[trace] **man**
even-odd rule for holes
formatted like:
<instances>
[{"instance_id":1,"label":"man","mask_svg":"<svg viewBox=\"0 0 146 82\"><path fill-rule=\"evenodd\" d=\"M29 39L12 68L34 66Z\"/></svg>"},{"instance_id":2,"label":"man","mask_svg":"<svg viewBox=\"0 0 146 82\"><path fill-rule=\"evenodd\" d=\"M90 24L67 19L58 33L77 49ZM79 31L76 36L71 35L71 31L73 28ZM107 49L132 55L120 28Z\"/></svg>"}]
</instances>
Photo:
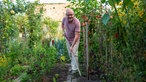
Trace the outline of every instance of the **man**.
<instances>
[{"instance_id":1,"label":"man","mask_svg":"<svg viewBox=\"0 0 146 82\"><path fill-rule=\"evenodd\" d=\"M75 17L74 16L74 11L71 9L67 9L66 12L66 16L63 18L62 23L62 27L64 34L64 35L66 39L66 44L69 56L70 56L71 60L71 73L75 73L77 70L77 68L76 63L78 66L78 51L80 36L80 21ZM76 60L77 61L75 61L71 55L75 55L74 56Z\"/></svg>"}]
</instances>

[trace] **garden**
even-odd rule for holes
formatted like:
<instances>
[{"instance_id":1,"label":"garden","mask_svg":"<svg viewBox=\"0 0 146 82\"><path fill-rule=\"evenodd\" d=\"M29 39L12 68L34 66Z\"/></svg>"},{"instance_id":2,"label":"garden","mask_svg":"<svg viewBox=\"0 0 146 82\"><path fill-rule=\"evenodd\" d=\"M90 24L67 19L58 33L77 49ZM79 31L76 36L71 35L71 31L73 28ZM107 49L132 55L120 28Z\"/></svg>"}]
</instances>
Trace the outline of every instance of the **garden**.
<instances>
[{"instance_id":1,"label":"garden","mask_svg":"<svg viewBox=\"0 0 146 82\"><path fill-rule=\"evenodd\" d=\"M146 0L90 0L66 0L71 3L66 7L73 9L76 17L79 18L81 25L81 30L80 37L81 37L79 49L79 67L81 71L82 77L95 81L99 80L102 82L146 82ZM2 0L0 3L0 66L0 82L65 82L66 80L70 61L67 53L65 38L62 36L58 36L57 34L59 22L47 17L44 18L43 15L44 11L43 4L39 4L39 1L31 2L27 2L24 0L16 0L15 2L12 0Z\"/></svg>"}]
</instances>

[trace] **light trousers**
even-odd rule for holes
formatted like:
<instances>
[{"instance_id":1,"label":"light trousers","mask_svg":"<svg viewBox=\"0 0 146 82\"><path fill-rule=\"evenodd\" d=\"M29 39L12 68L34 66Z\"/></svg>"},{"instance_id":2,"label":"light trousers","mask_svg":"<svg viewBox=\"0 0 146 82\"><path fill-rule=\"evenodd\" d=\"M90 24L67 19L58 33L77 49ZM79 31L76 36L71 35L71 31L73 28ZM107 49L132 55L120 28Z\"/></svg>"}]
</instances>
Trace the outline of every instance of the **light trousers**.
<instances>
[{"instance_id":1,"label":"light trousers","mask_svg":"<svg viewBox=\"0 0 146 82\"><path fill-rule=\"evenodd\" d=\"M70 43L66 41L67 51L68 49L68 54L71 60L71 66L72 70L77 70L77 66L75 65L78 65L78 53L79 41L77 41L73 48L73 52L71 54L70 48L71 44ZM73 57L74 55L74 59Z\"/></svg>"}]
</instances>

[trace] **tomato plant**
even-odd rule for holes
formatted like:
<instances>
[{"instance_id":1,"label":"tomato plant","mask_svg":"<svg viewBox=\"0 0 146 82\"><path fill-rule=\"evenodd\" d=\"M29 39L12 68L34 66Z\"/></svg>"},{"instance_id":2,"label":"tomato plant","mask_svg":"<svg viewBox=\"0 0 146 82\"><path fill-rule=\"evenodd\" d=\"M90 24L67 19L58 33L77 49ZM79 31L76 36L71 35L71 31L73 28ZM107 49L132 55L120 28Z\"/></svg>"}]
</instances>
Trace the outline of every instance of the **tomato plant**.
<instances>
[{"instance_id":1,"label":"tomato plant","mask_svg":"<svg viewBox=\"0 0 146 82\"><path fill-rule=\"evenodd\" d=\"M82 29L83 31L81 34L81 46L80 44L81 49L85 50L86 46L84 41L84 33L84 29L87 25L86 26L85 22L88 23L88 27L89 53L89 61L90 69L88 70L99 70L103 72L98 74L100 76L102 80L118 82L121 81L134 81L134 79L137 81L144 81L145 74L139 75L140 71L143 71L144 74L144 68L146 67L143 63L145 62L144 55L144 51L145 37L145 21L146 17L145 10L146 1L142 0L101 0L101 2L99 2L95 0L83 0L85 1L80 0L76 1L72 0L67 0L71 2L71 4L69 7L73 8L75 12L75 16L77 16L80 20L82 25ZM83 55L82 53L82 57L85 56L85 52ZM83 53L84 51L79 52ZM144 61L142 62L139 61Z\"/></svg>"},{"instance_id":2,"label":"tomato plant","mask_svg":"<svg viewBox=\"0 0 146 82\"><path fill-rule=\"evenodd\" d=\"M44 22L45 18L43 18L43 14L44 10L38 3L37 1L32 3L23 1L24 0L16 0L16 2L14 2L10 0L2 0L4 1L0 1L0 37L0 81L13 81L16 79L21 77L20 81L34 81L39 80L40 76L44 74L50 72L51 68L55 65L56 60L57 52L55 47L49 47L48 43L50 39L48 38L42 37L46 35L43 30L43 26L47 23ZM51 27L54 32L58 29L53 29L59 27L58 26L58 22L51 20L47 20L47 22L52 23ZM51 37L53 33L53 32L49 34ZM44 40L49 40L45 42Z\"/></svg>"}]
</instances>

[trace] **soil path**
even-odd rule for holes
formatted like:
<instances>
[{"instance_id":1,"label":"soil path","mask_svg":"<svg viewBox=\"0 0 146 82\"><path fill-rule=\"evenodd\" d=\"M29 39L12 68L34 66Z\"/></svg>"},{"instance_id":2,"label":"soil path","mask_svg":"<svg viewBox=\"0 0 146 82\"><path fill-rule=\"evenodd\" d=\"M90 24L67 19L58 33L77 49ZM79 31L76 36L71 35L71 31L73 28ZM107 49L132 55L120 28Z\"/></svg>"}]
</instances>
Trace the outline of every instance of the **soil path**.
<instances>
[{"instance_id":1,"label":"soil path","mask_svg":"<svg viewBox=\"0 0 146 82\"><path fill-rule=\"evenodd\" d=\"M55 82L53 81L58 82L101 82L96 75L92 75L91 74L90 79L89 81L85 75L81 76L80 77L78 73L75 74L77 75L73 75L69 73L70 67L71 69L70 64L58 64L53 68L51 69L50 73L46 76L42 77L42 82Z\"/></svg>"}]
</instances>

